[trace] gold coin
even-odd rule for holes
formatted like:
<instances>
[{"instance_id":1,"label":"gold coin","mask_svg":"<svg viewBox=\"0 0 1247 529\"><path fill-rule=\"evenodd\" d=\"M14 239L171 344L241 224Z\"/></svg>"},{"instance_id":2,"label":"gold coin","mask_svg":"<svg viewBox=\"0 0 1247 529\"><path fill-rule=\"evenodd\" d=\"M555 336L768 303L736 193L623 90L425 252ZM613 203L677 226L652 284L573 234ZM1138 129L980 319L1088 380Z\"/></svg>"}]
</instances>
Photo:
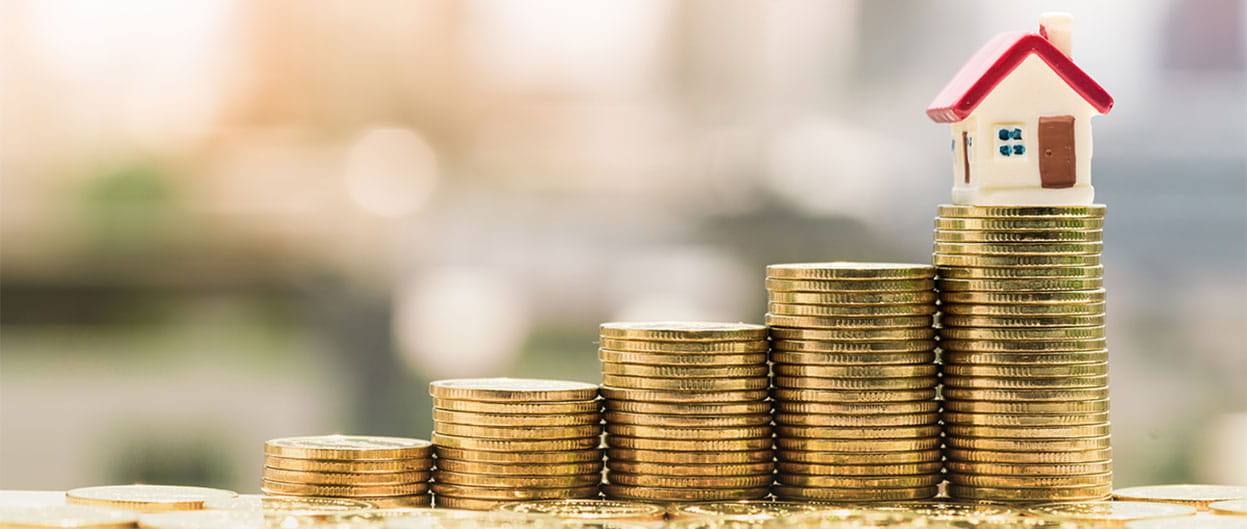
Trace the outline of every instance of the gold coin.
<instances>
[{"instance_id":1,"label":"gold coin","mask_svg":"<svg viewBox=\"0 0 1247 529\"><path fill-rule=\"evenodd\" d=\"M815 452L877 452L900 451L920 451L936 449L941 445L939 436L932 437L887 439L811 439L778 437L775 441L777 447L782 450L795 450Z\"/></svg>"},{"instance_id":2,"label":"gold coin","mask_svg":"<svg viewBox=\"0 0 1247 529\"><path fill-rule=\"evenodd\" d=\"M940 320L943 327L996 327L1027 328L1056 327L1071 327L1080 326L1085 327L1104 326L1106 317L1102 314L1085 314L1083 315L1067 315L1040 317L1029 316L1025 317L975 316L942 315Z\"/></svg>"},{"instance_id":3,"label":"gold coin","mask_svg":"<svg viewBox=\"0 0 1247 529\"><path fill-rule=\"evenodd\" d=\"M535 452L587 450L597 448L600 440L595 436L576 439L484 439L449 435L435 432L432 436L434 443L441 447L445 447L472 450L508 452Z\"/></svg>"},{"instance_id":4,"label":"gold coin","mask_svg":"<svg viewBox=\"0 0 1247 529\"><path fill-rule=\"evenodd\" d=\"M888 341L929 340L936 336L934 329L925 327L902 328L826 329L780 328L770 329L774 340L809 341L842 341L881 342Z\"/></svg>"},{"instance_id":5,"label":"gold coin","mask_svg":"<svg viewBox=\"0 0 1247 529\"><path fill-rule=\"evenodd\" d=\"M705 502L672 506L668 514L672 520L695 519L741 521L759 523L767 520L801 514L828 511L840 511L845 508L839 505L802 502L756 501L747 500L732 502Z\"/></svg>"},{"instance_id":6,"label":"gold coin","mask_svg":"<svg viewBox=\"0 0 1247 529\"><path fill-rule=\"evenodd\" d=\"M735 378L653 378L615 375L606 374L602 376L603 385L618 388L645 390L680 391L727 391L760 390L769 388L769 380L764 376L760 377L756 376Z\"/></svg>"},{"instance_id":7,"label":"gold coin","mask_svg":"<svg viewBox=\"0 0 1247 529\"><path fill-rule=\"evenodd\" d=\"M808 280L769 278L765 279L765 286L769 291L782 292L830 292L834 293L847 292L900 292L929 291L934 290L934 279L904 280Z\"/></svg>"},{"instance_id":8,"label":"gold coin","mask_svg":"<svg viewBox=\"0 0 1247 529\"><path fill-rule=\"evenodd\" d=\"M1112 473L1108 472L1101 474L1065 476L1040 476L1032 475L1010 476L974 474L966 474L951 472L946 476L950 484L979 487L1006 488L1010 487L1025 488L1059 488L1104 485L1111 485Z\"/></svg>"},{"instance_id":9,"label":"gold coin","mask_svg":"<svg viewBox=\"0 0 1247 529\"><path fill-rule=\"evenodd\" d=\"M1103 242L1066 242L1044 243L1029 242L1023 243L977 243L935 242L934 251L941 255L974 255L1013 256L1017 255L1048 256L1083 255L1099 255L1103 249Z\"/></svg>"},{"instance_id":10,"label":"gold coin","mask_svg":"<svg viewBox=\"0 0 1247 529\"><path fill-rule=\"evenodd\" d=\"M933 277L935 272L932 266L924 264L863 262L819 262L815 263L793 263L767 265L766 270L766 277L797 279L842 280L885 280L927 279Z\"/></svg>"},{"instance_id":11,"label":"gold coin","mask_svg":"<svg viewBox=\"0 0 1247 529\"><path fill-rule=\"evenodd\" d=\"M896 511L908 513L932 521L961 522L968 522L977 527L978 523L987 524L1003 517L1010 517L1016 515L1015 511L1004 506L980 503L956 502L945 500L927 500L923 501L897 502L883 504L870 504L870 509L878 511Z\"/></svg>"},{"instance_id":12,"label":"gold coin","mask_svg":"<svg viewBox=\"0 0 1247 529\"><path fill-rule=\"evenodd\" d=\"M1103 217L1106 212L1106 206L1101 204L1095 204L1084 206L987 206L953 205L941 204L939 208L939 217L993 219L1004 218L1008 219L1019 218L1037 218L1044 219L1061 218L1090 218L1095 219Z\"/></svg>"},{"instance_id":13,"label":"gold coin","mask_svg":"<svg viewBox=\"0 0 1247 529\"><path fill-rule=\"evenodd\" d=\"M777 466L780 473L791 475L838 476L910 476L922 474L938 474L942 467L942 462L934 461L914 463L897 463L865 465L799 463L780 461Z\"/></svg>"},{"instance_id":14,"label":"gold coin","mask_svg":"<svg viewBox=\"0 0 1247 529\"><path fill-rule=\"evenodd\" d=\"M943 379L944 387L967 388L976 388L1037 389L1097 388L1108 385L1108 375L1075 377L967 377L956 375L950 375L946 373Z\"/></svg>"},{"instance_id":15,"label":"gold coin","mask_svg":"<svg viewBox=\"0 0 1247 529\"><path fill-rule=\"evenodd\" d=\"M941 416L937 413L887 414L871 415L841 414L799 414L777 413L774 418L776 424L787 426L847 427L914 426L936 424Z\"/></svg>"},{"instance_id":16,"label":"gold coin","mask_svg":"<svg viewBox=\"0 0 1247 529\"><path fill-rule=\"evenodd\" d=\"M937 345L934 340L918 340L879 342L850 342L777 340L774 344L775 350L788 352L847 353L875 353L918 352L934 350Z\"/></svg>"},{"instance_id":17,"label":"gold coin","mask_svg":"<svg viewBox=\"0 0 1247 529\"><path fill-rule=\"evenodd\" d=\"M465 511L491 511L503 505L516 502L513 500L486 500L471 498L461 498L442 495L438 495L436 499L437 509L453 509Z\"/></svg>"},{"instance_id":18,"label":"gold coin","mask_svg":"<svg viewBox=\"0 0 1247 529\"><path fill-rule=\"evenodd\" d=\"M872 390L912 389L933 388L940 383L937 377L870 378L834 378L775 376L775 384L777 388L849 390L863 389Z\"/></svg>"},{"instance_id":19,"label":"gold coin","mask_svg":"<svg viewBox=\"0 0 1247 529\"><path fill-rule=\"evenodd\" d=\"M434 472L434 478L437 483L478 487L507 488L573 488L599 484L601 478L600 471L583 474L547 475L504 475L461 473L439 469Z\"/></svg>"},{"instance_id":20,"label":"gold coin","mask_svg":"<svg viewBox=\"0 0 1247 529\"><path fill-rule=\"evenodd\" d=\"M812 377L869 378L891 378L936 376L938 367L934 364L902 365L798 365L780 364L774 366L775 374L779 376Z\"/></svg>"},{"instance_id":21,"label":"gold coin","mask_svg":"<svg viewBox=\"0 0 1247 529\"><path fill-rule=\"evenodd\" d=\"M562 464L596 462L602 459L603 452L595 447L591 449L581 450L525 451L490 451L453 448L445 446L438 446L436 451L439 461L450 459L468 462L505 464L520 463L545 464Z\"/></svg>"},{"instance_id":22,"label":"gold coin","mask_svg":"<svg viewBox=\"0 0 1247 529\"><path fill-rule=\"evenodd\" d=\"M1109 521L1121 522L1135 520L1191 516L1198 512L1194 507L1183 505L1148 502L1114 501L1058 503L1037 505L1029 508L1028 512L1041 516L1048 516L1068 520Z\"/></svg>"},{"instance_id":23,"label":"gold coin","mask_svg":"<svg viewBox=\"0 0 1247 529\"><path fill-rule=\"evenodd\" d=\"M778 401L774 403L775 411L779 414L828 414L832 415L845 414L863 416L905 414L935 413L939 410L940 402L932 400L895 402L876 403L872 402L858 403L831 403Z\"/></svg>"},{"instance_id":24,"label":"gold coin","mask_svg":"<svg viewBox=\"0 0 1247 529\"><path fill-rule=\"evenodd\" d=\"M639 487L684 488L737 489L770 486L774 477L769 473L761 475L747 476L715 476L709 477L656 475L648 474L633 474L621 472L609 471L605 477L610 484Z\"/></svg>"},{"instance_id":25,"label":"gold coin","mask_svg":"<svg viewBox=\"0 0 1247 529\"><path fill-rule=\"evenodd\" d=\"M943 421L948 424L1019 427L1035 427L1070 425L1085 425L1106 423L1109 419L1109 413L1041 415L1020 415L964 413L945 411L942 417Z\"/></svg>"},{"instance_id":26,"label":"gold coin","mask_svg":"<svg viewBox=\"0 0 1247 529\"><path fill-rule=\"evenodd\" d=\"M946 450L946 454L949 461L957 461L1000 464L1066 464L1102 462L1111 460L1112 454L1111 448L1107 448L1076 451L1046 452L1018 452L960 449L951 447Z\"/></svg>"},{"instance_id":27,"label":"gold coin","mask_svg":"<svg viewBox=\"0 0 1247 529\"><path fill-rule=\"evenodd\" d=\"M945 465L949 472L964 474L1029 477L1034 476L1059 476L1100 474L1112 472L1112 461L1084 463L1056 464L1028 464L986 463L946 461Z\"/></svg>"},{"instance_id":28,"label":"gold coin","mask_svg":"<svg viewBox=\"0 0 1247 529\"><path fill-rule=\"evenodd\" d=\"M772 359L776 364L841 366L860 365L905 365L934 363L936 354L932 351L889 353L835 353L813 352L793 352L777 350L772 352Z\"/></svg>"},{"instance_id":29,"label":"gold coin","mask_svg":"<svg viewBox=\"0 0 1247 529\"><path fill-rule=\"evenodd\" d=\"M1070 377L1103 376L1108 373L1108 366L1107 362L1061 365L989 365L967 364L945 364L942 369L944 375L950 375L976 377Z\"/></svg>"},{"instance_id":30,"label":"gold coin","mask_svg":"<svg viewBox=\"0 0 1247 529\"><path fill-rule=\"evenodd\" d=\"M304 496L339 497L353 498L358 497L375 497L404 496L424 493L428 491L430 485L426 482L391 485L329 485L281 482L268 479L263 479L261 489L265 493L271 492L281 494L288 494Z\"/></svg>"},{"instance_id":31,"label":"gold coin","mask_svg":"<svg viewBox=\"0 0 1247 529\"><path fill-rule=\"evenodd\" d=\"M503 463L494 463L438 458L438 470L460 473L481 474L499 476L551 476L585 474L601 472L604 463L600 460L595 461L564 463L529 463L525 462Z\"/></svg>"},{"instance_id":32,"label":"gold coin","mask_svg":"<svg viewBox=\"0 0 1247 529\"><path fill-rule=\"evenodd\" d=\"M488 487L478 487L436 482L431 487L440 504L442 496L488 500L510 500L514 501L523 500L546 499L579 498L596 497L599 485L593 485L578 487L540 488Z\"/></svg>"},{"instance_id":33,"label":"gold coin","mask_svg":"<svg viewBox=\"0 0 1247 529\"><path fill-rule=\"evenodd\" d=\"M1061 305L1105 302L1106 292L1103 288L1094 290L1076 291L1022 292L940 292L941 304L956 303L981 304L1029 305L1038 304L1052 304Z\"/></svg>"},{"instance_id":34,"label":"gold coin","mask_svg":"<svg viewBox=\"0 0 1247 529\"><path fill-rule=\"evenodd\" d=\"M1095 365L1107 362L1109 353L1105 350L1094 351L1035 353L944 351L942 355L945 365L1011 366L1020 369L1026 369L1037 366L1052 366Z\"/></svg>"},{"instance_id":35,"label":"gold coin","mask_svg":"<svg viewBox=\"0 0 1247 529\"><path fill-rule=\"evenodd\" d=\"M970 230L942 230L936 229L934 233L935 242L968 243L1050 243L1073 242L1098 242L1103 240L1103 230L1064 230L996 231Z\"/></svg>"},{"instance_id":36,"label":"gold coin","mask_svg":"<svg viewBox=\"0 0 1247 529\"><path fill-rule=\"evenodd\" d=\"M198 487L153 485L119 485L117 486L100 486L72 489L65 493L67 503L74 505L90 505L100 507L123 509L148 513L181 510L201 509L204 502L211 499L236 497L237 493L227 490Z\"/></svg>"},{"instance_id":37,"label":"gold coin","mask_svg":"<svg viewBox=\"0 0 1247 529\"><path fill-rule=\"evenodd\" d=\"M1079 401L1108 399L1110 390L1106 387L1079 388L1073 389L992 389L951 387L945 386L942 391L943 396L948 400L1003 401Z\"/></svg>"},{"instance_id":38,"label":"gold coin","mask_svg":"<svg viewBox=\"0 0 1247 529\"><path fill-rule=\"evenodd\" d=\"M1053 488L1018 488L1014 487L1006 488L979 487L949 484L946 491L951 497L960 499L1011 502L1089 501L1102 499L1108 496L1111 491L1111 485L1106 484L1077 487Z\"/></svg>"},{"instance_id":39,"label":"gold coin","mask_svg":"<svg viewBox=\"0 0 1247 529\"><path fill-rule=\"evenodd\" d=\"M611 448L607 449L608 464L614 464L620 461L625 461L652 464L693 465L725 465L766 463L771 462L775 455L769 447L764 449L723 452L719 451L687 451L675 452L659 450L644 450L621 448Z\"/></svg>"},{"instance_id":40,"label":"gold coin","mask_svg":"<svg viewBox=\"0 0 1247 529\"><path fill-rule=\"evenodd\" d=\"M929 448L917 450L905 450L886 452L861 451L853 452L839 452L792 450L783 449L775 451L780 464L791 463L837 465L891 465L929 463L936 463L940 461L941 455L939 448Z\"/></svg>"},{"instance_id":41,"label":"gold coin","mask_svg":"<svg viewBox=\"0 0 1247 529\"><path fill-rule=\"evenodd\" d=\"M1039 217L1001 218L976 218L936 217L934 227L938 230L982 231L1072 231L1103 230L1103 218L1089 217Z\"/></svg>"},{"instance_id":42,"label":"gold coin","mask_svg":"<svg viewBox=\"0 0 1247 529\"><path fill-rule=\"evenodd\" d=\"M773 303L768 303L768 311L774 314L798 316L828 316L847 317L870 316L903 316L928 315L936 313L938 308L933 304L889 305L821 305Z\"/></svg>"},{"instance_id":43,"label":"gold coin","mask_svg":"<svg viewBox=\"0 0 1247 529\"><path fill-rule=\"evenodd\" d=\"M1074 315L1103 315L1106 307L1105 302L1095 302L1078 304L1041 304L1019 305L987 304L949 303L941 304L941 319L950 316L969 316L1014 318L1037 317L1052 317Z\"/></svg>"},{"instance_id":44,"label":"gold coin","mask_svg":"<svg viewBox=\"0 0 1247 529\"><path fill-rule=\"evenodd\" d=\"M765 364L767 357L767 353L727 354L716 353L712 354L698 353L684 354L660 353L643 353L616 351L600 349L598 353L599 360L603 362L682 367L687 366L751 366Z\"/></svg>"},{"instance_id":45,"label":"gold coin","mask_svg":"<svg viewBox=\"0 0 1247 529\"><path fill-rule=\"evenodd\" d=\"M1219 515L1236 515L1247 516L1247 499L1241 499L1239 500L1227 500L1210 503L1208 507L1211 511Z\"/></svg>"},{"instance_id":46,"label":"gold coin","mask_svg":"<svg viewBox=\"0 0 1247 529\"><path fill-rule=\"evenodd\" d=\"M601 435L602 428L600 424L571 426L533 427L518 428L514 426L495 427L435 422L434 431L442 435L491 439L511 439L528 440L561 439L576 439Z\"/></svg>"},{"instance_id":47,"label":"gold coin","mask_svg":"<svg viewBox=\"0 0 1247 529\"><path fill-rule=\"evenodd\" d=\"M855 402L892 402L930 400L935 398L936 391L934 387L927 389L875 390L841 390L774 388L774 398L779 401L820 402L844 403Z\"/></svg>"},{"instance_id":48,"label":"gold coin","mask_svg":"<svg viewBox=\"0 0 1247 529\"><path fill-rule=\"evenodd\" d=\"M635 437L651 439L721 440L759 438L763 437L770 438L772 429L770 425L760 426L696 428L687 427L675 428L668 426L648 426L608 423L605 430L610 434L627 437Z\"/></svg>"},{"instance_id":49,"label":"gold coin","mask_svg":"<svg viewBox=\"0 0 1247 529\"><path fill-rule=\"evenodd\" d=\"M138 527L145 529L262 529L265 525L265 518L262 513L251 511L211 511L195 510L193 511L183 511L152 513L141 516L138 521Z\"/></svg>"},{"instance_id":50,"label":"gold coin","mask_svg":"<svg viewBox=\"0 0 1247 529\"><path fill-rule=\"evenodd\" d=\"M609 434L606 437L606 444L610 449L619 448L642 450L684 452L711 451L745 451L768 450L773 446L771 437L759 438L725 439L712 440L692 439L662 439L631 437Z\"/></svg>"},{"instance_id":51,"label":"gold coin","mask_svg":"<svg viewBox=\"0 0 1247 529\"><path fill-rule=\"evenodd\" d=\"M1028 438L1022 439L1004 438L964 437L951 435L945 438L945 445L951 449L983 450L990 451L1076 452L1102 449L1111 447L1110 436L1061 439L1038 439Z\"/></svg>"},{"instance_id":52,"label":"gold coin","mask_svg":"<svg viewBox=\"0 0 1247 529\"><path fill-rule=\"evenodd\" d=\"M987 340L1004 341L1017 340L1021 341L1032 340L1087 340L1102 339L1105 335L1105 329L1102 325L1095 327L1039 328L1031 329L989 328L944 328L939 331L940 337L956 340Z\"/></svg>"},{"instance_id":53,"label":"gold coin","mask_svg":"<svg viewBox=\"0 0 1247 529\"><path fill-rule=\"evenodd\" d=\"M620 472L636 474L645 474L669 476L740 476L766 474L770 474L774 471L775 463L770 461L751 463L683 464L663 463L620 460L610 459L606 465L612 472Z\"/></svg>"},{"instance_id":54,"label":"gold coin","mask_svg":"<svg viewBox=\"0 0 1247 529\"><path fill-rule=\"evenodd\" d=\"M610 424L651 426L684 428L682 427L701 428L734 427L769 425L772 417L768 414L734 415L673 415L625 412L607 412L603 418Z\"/></svg>"},{"instance_id":55,"label":"gold coin","mask_svg":"<svg viewBox=\"0 0 1247 529\"><path fill-rule=\"evenodd\" d=\"M898 488L911 488L936 486L945 479L938 472L925 474L905 476L856 476L838 475L834 476L822 475L788 474L781 473L776 476L777 482L783 485L801 487L821 487L854 489L865 488L893 489Z\"/></svg>"},{"instance_id":56,"label":"gold coin","mask_svg":"<svg viewBox=\"0 0 1247 529\"><path fill-rule=\"evenodd\" d=\"M1002 340L976 339L964 340L950 338L941 340L941 347L943 351L976 352L1044 353L1059 352L1078 352L1103 351L1107 346L1106 339L1100 338L1077 340L1063 340L1038 338L1034 339ZM1096 327L1082 329L1101 329Z\"/></svg>"},{"instance_id":57,"label":"gold coin","mask_svg":"<svg viewBox=\"0 0 1247 529\"><path fill-rule=\"evenodd\" d=\"M935 497L938 491L936 486L912 488L889 488L885 489L855 488L804 487L784 485L778 485L772 488L776 497L788 501L831 501L835 502L858 501L883 501L925 499Z\"/></svg>"},{"instance_id":58,"label":"gold coin","mask_svg":"<svg viewBox=\"0 0 1247 529\"><path fill-rule=\"evenodd\" d=\"M600 349L630 352L661 353L679 354L684 353L732 353L736 354L765 352L769 346L767 340L703 342L675 341L650 341L601 338L600 343Z\"/></svg>"},{"instance_id":59,"label":"gold coin","mask_svg":"<svg viewBox=\"0 0 1247 529\"><path fill-rule=\"evenodd\" d=\"M435 422L464 425L503 427L561 427L595 425L601 423L601 415L596 413L549 415L495 414L451 411L434 408L431 413Z\"/></svg>"},{"instance_id":60,"label":"gold coin","mask_svg":"<svg viewBox=\"0 0 1247 529\"><path fill-rule=\"evenodd\" d=\"M134 527L138 519L137 513L128 510L82 505L0 505L0 527L15 529L33 528L116 529L126 529Z\"/></svg>"},{"instance_id":61,"label":"gold coin","mask_svg":"<svg viewBox=\"0 0 1247 529\"><path fill-rule=\"evenodd\" d=\"M270 440L265 443L265 454L279 457L311 459L357 460L419 458L429 458L433 450L430 441L418 439L388 437L335 435L280 438Z\"/></svg>"},{"instance_id":62,"label":"gold coin","mask_svg":"<svg viewBox=\"0 0 1247 529\"><path fill-rule=\"evenodd\" d=\"M203 508L209 510L250 511L266 511L266 513L314 517L331 516L341 513L375 509L373 505L367 502L351 499L287 496L268 496L246 495L233 498L222 498L205 501Z\"/></svg>"},{"instance_id":63,"label":"gold coin","mask_svg":"<svg viewBox=\"0 0 1247 529\"><path fill-rule=\"evenodd\" d=\"M600 324L600 334L603 339L610 338L631 340L652 341L749 341L765 340L767 336L766 326L742 323L696 322L612 322Z\"/></svg>"},{"instance_id":64,"label":"gold coin","mask_svg":"<svg viewBox=\"0 0 1247 529\"><path fill-rule=\"evenodd\" d=\"M880 439L913 438L938 436L941 430L937 423L928 425L879 427L818 427L780 425L775 428L776 434L781 438L804 439Z\"/></svg>"},{"instance_id":65,"label":"gold coin","mask_svg":"<svg viewBox=\"0 0 1247 529\"><path fill-rule=\"evenodd\" d=\"M451 379L431 382L429 386L429 394L437 398L494 402L548 402L592 400L597 398L597 385L587 383L539 379L495 378L477 378L473 379Z\"/></svg>"},{"instance_id":66,"label":"gold coin","mask_svg":"<svg viewBox=\"0 0 1247 529\"><path fill-rule=\"evenodd\" d=\"M265 456L264 465L271 468L295 471L324 472L369 473L383 473L421 471L432 470L433 460L430 453L429 457L385 460L328 460L285 458L274 456Z\"/></svg>"},{"instance_id":67,"label":"gold coin","mask_svg":"<svg viewBox=\"0 0 1247 529\"><path fill-rule=\"evenodd\" d=\"M671 415L752 415L769 413L771 409L771 401L754 401L723 403L690 403L668 402L654 402L615 400L606 400L604 404L609 413L614 411L636 413Z\"/></svg>"},{"instance_id":68,"label":"gold coin","mask_svg":"<svg viewBox=\"0 0 1247 529\"><path fill-rule=\"evenodd\" d=\"M1181 504L1193 506L1202 510L1207 509L1210 503L1231 500L1247 500L1247 486L1181 484L1173 485L1140 486L1120 489L1113 491L1113 497L1118 500L1140 501Z\"/></svg>"},{"instance_id":69,"label":"gold coin","mask_svg":"<svg viewBox=\"0 0 1247 529\"><path fill-rule=\"evenodd\" d=\"M805 316L789 316L766 313L765 318L768 325L779 327L838 329L864 329L884 327L913 328L919 328L930 327L933 323L933 318L929 316L869 317L827 317Z\"/></svg>"},{"instance_id":70,"label":"gold coin","mask_svg":"<svg viewBox=\"0 0 1247 529\"><path fill-rule=\"evenodd\" d=\"M658 504L591 499L566 499L544 501L511 503L498 506L495 510L514 513L550 515L562 519L597 520L654 521L663 521L666 516L666 507Z\"/></svg>"},{"instance_id":71,"label":"gold coin","mask_svg":"<svg viewBox=\"0 0 1247 529\"><path fill-rule=\"evenodd\" d=\"M680 488L636 487L623 485L607 484L602 486L602 490L607 498L646 501L659 501L666 502L689 501L726 500L737 500L758 499L766 497L770 491L769 487L764 487L740 489Z\"/></svg>"},{"instance_id":72,"label":"gold coin","mask_svg":"<svg viewBox=\"0 0 1247 529\"><path fill-rule=\"evenodd\" d=\"M521 415L557 415L595 413L601 409L601 403L596 400L533 403L525 402L486 402L463 400L433 398L433 406L443 410L463 412Z\"/></svg>"},{"instance_id":73,"label":"gold coin","mask_svg":"<svg viewBox=\"0 0 1247 529\"><path fill-rule=\"evenodd\" d=\"M1000 255L986 255L978 254L974 255L937 253L932 256L933 263L938 267L998 268L1061 267L1079 267L1096 266L1101 264L1101 256L1097 254L1067 255L1030 255L1022 254Z\"/></svg>"},{"instance_id":74,"label":"gold coin","mask_svg":"<svg viewBox=\"0 0 1247 529\"><path fill-rule=\"evenodd\" d=\"M937 288L942 292L969 291L1004 292L1078 291L1103 288L1103 280L1098 278L1039 278L1037 279L943 279L937 280Z\"/></svg>"},{"instance_id":75,"label":"gold coin","mask_svg":"<svg viewBox=\"0 0 1247 529\"><path fill-rule=\"evenodd\" d=\"M651 402L696 403L726 403L763 400L769 395L765 389L730 391L697 391L657 390L622 388L604 386L600 389L603 397L610 399Z\"/></svg>"},{"instance_id":76,"label":"gold coin","mask_svg":"<svg viewBox=\"0 0 1247 529\"><path fill-rule=\"evenodd\" d=\"M604 363L601 368L604 375L631 377L658 378L690 378L701 379L705 378L722 379L728 379L766 377L770 372L765 364L758 365L740 366L729 365L723 366L662 366L615 363Z\"/></svg>"},{"instance_id":77,"label":"gold coin","mask_svg":"<svg viewBox=\"0 0 1247 529\"><path fill-rule=\"evenodd\" d=\"M358 473L295 471L265 467L263 471L265 479L281 482L315 484L338 485L396 485L427 481L431 475L431 471L417 471L386 473Z\"/></svg>"},{"instance_id":78,"label":"gold coin","mask_svg":"<svg viewBox=\"0 0 1247 529\"><path fill-rule=\"evenodd\" d=\"M982 268L960 267L940 267L940 279L961 279L965 280L974 279L1009 280L1024 279L1097 279L1103 277L1104 266L1037 268Z\"/></svg>"},{"instance_id":79,"label":"gold coin","mask_svg":"<svg viewBox=\"0 0 1247 529\"><path fill-rule=\"evenodd\" d=\"M901 304L929 304L937 301L937 294L929 290L919 291L872 292L816 292L784 291L768 291L768 301L774 303L847 306Z\"/></svg>"}]
</instances>

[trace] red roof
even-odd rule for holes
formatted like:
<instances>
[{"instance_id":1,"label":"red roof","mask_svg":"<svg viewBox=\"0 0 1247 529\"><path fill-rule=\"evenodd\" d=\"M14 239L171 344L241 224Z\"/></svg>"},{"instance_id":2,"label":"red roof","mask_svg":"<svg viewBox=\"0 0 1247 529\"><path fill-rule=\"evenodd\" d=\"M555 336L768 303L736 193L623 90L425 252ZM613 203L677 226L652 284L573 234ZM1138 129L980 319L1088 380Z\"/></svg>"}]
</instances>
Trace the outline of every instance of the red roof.
<instances>
[{"instance_id":1,"label":"red roof","mask_svg":"<svg viewBox=\"0 0 1247 529\"><path fill-rule=\"evenodd\" d=\"M985 44L957 73L929 105L926 113L936 122L958 122L969 116L988 94L1025 59L1033 54L1041 59L1077 93L1101 114L1107 113L1113 105L1113 99L1102 87L1067 56L1040 34L1021 32L1012 32L998 35Z\"/></svg>"}]
</instances>

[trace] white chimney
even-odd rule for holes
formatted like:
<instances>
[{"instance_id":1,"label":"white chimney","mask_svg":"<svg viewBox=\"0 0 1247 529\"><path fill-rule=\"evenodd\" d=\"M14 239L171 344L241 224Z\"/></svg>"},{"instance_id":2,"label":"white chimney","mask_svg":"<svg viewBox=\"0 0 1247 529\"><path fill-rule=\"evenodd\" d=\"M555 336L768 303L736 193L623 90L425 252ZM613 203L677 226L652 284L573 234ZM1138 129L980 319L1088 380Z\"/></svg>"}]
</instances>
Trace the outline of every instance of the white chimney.
<instances>
[{"instance_id":1,"label":"white chimney","mask_svg":"<svg viewBox=\"0 0 1247 529\"><path fill-rule=\"evenodd\" d=\"M1070 13L1058 12L1041 13L1040 20L1040 34L1067 56L1072 58L1072 33L1073 17Z\"/></svg>"}]
</instances>

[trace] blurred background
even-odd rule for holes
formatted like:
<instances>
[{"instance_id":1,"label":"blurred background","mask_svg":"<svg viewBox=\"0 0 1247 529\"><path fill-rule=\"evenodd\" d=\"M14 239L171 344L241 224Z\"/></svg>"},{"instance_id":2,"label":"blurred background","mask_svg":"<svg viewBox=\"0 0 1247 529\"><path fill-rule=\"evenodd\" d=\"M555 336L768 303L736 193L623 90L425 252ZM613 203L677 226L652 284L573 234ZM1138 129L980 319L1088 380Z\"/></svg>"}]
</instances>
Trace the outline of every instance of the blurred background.
<instances>
[{"instance_id":1,"label":"blurred background","mask_svg":"<svg viewBox=\"0 0 1247 529\"><path fill-rule=\"evenodd\" d=\"M1094 185L1109 209L1105 257L1109 298L1117 485L1188 481L1243 484L1247 477L1247 11L1238 0L1054 2L530 0L109 2L49 0L0 5L0 300L0 488L47 489L136 481L258 489L264 439L336 432L426 437L431 427L427 381L445 377L505 375L597 380L596 324L624 319L762 320L764 264L824 260L930 261L932 217L951 186L947 127L925 118L925 105L973 52L994 33L1034 28L1042 10L1073 11L1075 59L1117 98L1117 108L1097 120Z\"/></svg>"}]
</instances>

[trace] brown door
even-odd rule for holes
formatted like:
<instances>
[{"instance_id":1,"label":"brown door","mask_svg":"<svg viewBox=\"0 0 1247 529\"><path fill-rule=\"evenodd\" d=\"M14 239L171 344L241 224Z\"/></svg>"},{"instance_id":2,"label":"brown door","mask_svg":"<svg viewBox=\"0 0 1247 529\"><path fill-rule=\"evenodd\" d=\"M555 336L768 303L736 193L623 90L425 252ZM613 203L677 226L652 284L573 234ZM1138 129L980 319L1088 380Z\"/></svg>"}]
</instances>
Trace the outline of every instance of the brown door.
<instances>
[{"instance_id":1,"label":"brown door","mask_svg":"<svg viewBox=\"0 0 1247 529\"><path fill-rule=\"evenodd\" d=\"M1039 169L1043 188L1068 188L1074 186L1076 181L1076 159L1074 143L1074 116L1056 116L1054 117L1040 117L1038 129L1039 155Z\"/></svg>"},{"instance_id":2,"label":"brown door","mask_svg":"<svg viewBox=\"0 0 1247 529\"><path fill-rule=\"evenodd\" d=\"M968 142L968 132L962 131L963 153L964 180L967 185L970 181L970 161L969 152L970 146Z\"/></svg>"}]
</instances>

